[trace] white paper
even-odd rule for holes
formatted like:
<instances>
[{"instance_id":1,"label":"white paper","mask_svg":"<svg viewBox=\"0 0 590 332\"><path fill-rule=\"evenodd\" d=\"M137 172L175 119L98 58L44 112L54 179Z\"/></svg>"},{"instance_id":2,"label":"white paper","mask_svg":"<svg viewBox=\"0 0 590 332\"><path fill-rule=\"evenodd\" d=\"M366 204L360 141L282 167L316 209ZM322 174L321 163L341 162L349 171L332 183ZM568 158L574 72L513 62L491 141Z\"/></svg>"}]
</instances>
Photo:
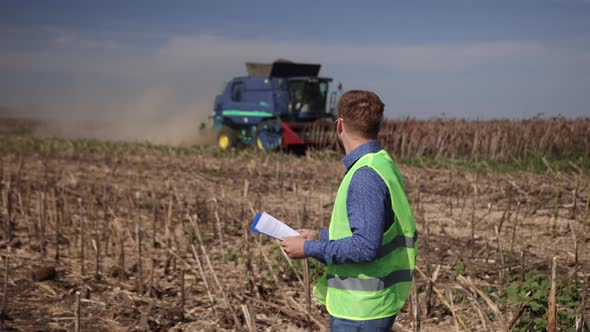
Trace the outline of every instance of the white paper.
<instances>
[{"instance_id":1,"label":"white paper","mask_svg":"<svg viewBox=\"0 0 590 332\"><path fill-rule=\"evenodd\" d=\"M267 235L281 240L285 237L300 236L300 234L287 225L268 214L269 213L264 212L261 216L257 223L255 227L256 230Z\"/></svg>"}]
</instances>

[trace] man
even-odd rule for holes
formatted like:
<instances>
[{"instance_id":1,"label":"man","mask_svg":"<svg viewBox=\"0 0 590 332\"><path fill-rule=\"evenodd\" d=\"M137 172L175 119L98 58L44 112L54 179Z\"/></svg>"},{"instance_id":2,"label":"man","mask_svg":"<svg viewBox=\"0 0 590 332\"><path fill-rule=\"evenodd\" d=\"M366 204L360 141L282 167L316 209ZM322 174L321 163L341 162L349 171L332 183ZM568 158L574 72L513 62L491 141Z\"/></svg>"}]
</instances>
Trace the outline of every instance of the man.
<instances>
[{"instance_id":1,"label":"man","mask_svg":"<svg viewBox=\"0 0 590 332\"><path fill-rule=\"evenodd\" d=\"M342 160L347 170L338 190L332 213L329 230L316 231L308 229L297 230L302 236L285 238L281 243L288 255L293 258L312 257L326 264L326 274L316 283L313 293L327 307L332 331L390 331L397 315L403 306L410 291L417 248L417 235L413 214L404 192L402 178L396 165L386 151L382 149L377 139L383 116L384 105L376 94L366 91L350 91L342 95L338 104L337 134L347 154Z\"/></svg>"}]
</instances>

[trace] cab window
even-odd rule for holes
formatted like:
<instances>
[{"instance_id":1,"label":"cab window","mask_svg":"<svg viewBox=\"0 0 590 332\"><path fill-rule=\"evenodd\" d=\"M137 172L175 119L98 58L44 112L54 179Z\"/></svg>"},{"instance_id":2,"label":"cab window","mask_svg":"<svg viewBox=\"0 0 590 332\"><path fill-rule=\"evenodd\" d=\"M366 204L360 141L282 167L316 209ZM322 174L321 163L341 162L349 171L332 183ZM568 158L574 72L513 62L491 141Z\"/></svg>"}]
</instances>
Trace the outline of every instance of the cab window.
<instances>
[{"instance_id":1,"label":"cab window","mask_svg":"<svg viewBox=\"0 0 590 332\"><path fill-rule=\"evenodd\" d=\"M235 82L232 86L232 90L231 97L232 101L234 101L238 102L242 100L242 90L243 86L242 82Z\"/></svg>"}]
</instances>

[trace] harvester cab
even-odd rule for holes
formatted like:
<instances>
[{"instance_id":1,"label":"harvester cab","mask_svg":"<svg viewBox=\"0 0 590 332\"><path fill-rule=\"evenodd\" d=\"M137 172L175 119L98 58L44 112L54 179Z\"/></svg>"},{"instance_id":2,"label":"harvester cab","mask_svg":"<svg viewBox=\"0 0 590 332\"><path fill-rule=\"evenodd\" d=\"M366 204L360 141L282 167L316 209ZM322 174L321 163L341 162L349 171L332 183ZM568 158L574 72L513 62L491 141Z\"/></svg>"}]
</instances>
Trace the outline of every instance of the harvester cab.
<instances>
[{"instance_id":1,"label":"harvester cab","mask_svg":"<svg viewBox=\"0 0 590 332\"><path fill-rule=\"evenodd\" d=\"M256 145L259 149L267 151L283 148L295 147L316 146L332 143L334 136L325 131L334 131L335 105L340 91L329 91L329 84L333 79L318 76L321 66L317 64L307 64L278 61L270 64L254 63L246 63L248 76L234 78L225 85L221 94L215 97L213 119L213 129L217 131L217 142L220 149L225 150L238 145Z\"/></svg>"}]
</instances>

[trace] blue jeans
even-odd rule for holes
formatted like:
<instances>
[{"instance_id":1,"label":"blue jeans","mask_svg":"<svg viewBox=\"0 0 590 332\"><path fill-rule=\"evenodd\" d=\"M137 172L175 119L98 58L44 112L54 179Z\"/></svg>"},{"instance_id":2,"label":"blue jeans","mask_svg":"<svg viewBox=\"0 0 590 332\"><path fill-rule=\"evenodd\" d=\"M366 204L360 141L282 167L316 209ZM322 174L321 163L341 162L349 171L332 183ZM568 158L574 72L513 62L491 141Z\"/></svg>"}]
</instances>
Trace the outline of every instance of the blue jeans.
<instances>
[{"instance_id":1,"label":"blue jeans","mask_svg":"<svg viewBox=\"0 0 590 332\"><path fill-rule=\"evenodd\" d=\"M393 315L395 316L380 319L370 320L363 320L363 321L343 319L330 316L330 326L332 332L390 332L397 316Z\"/></svg>"}]
</instances>

